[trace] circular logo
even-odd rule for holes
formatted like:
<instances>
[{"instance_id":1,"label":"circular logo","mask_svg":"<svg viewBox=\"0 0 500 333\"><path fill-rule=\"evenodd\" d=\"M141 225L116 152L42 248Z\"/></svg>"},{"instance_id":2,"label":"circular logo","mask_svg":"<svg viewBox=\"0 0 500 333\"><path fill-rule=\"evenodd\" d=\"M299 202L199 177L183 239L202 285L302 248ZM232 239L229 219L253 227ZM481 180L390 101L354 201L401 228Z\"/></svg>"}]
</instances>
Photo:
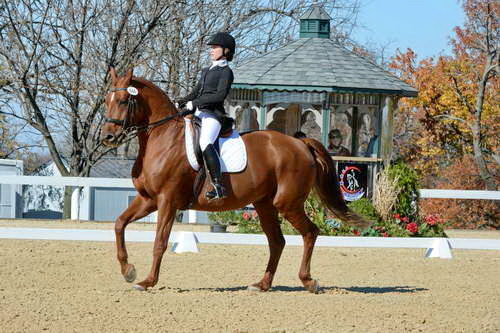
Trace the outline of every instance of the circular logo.
<instances>
[{"instance_id":1,"label":"circular logo","mask_svg":"<svg viewBox=\"0 0 500 333\"><path fill-rule=\"evenodd\" d=\"M365 194L364 188L360 184L361 175L361 171L358 167L354 166L346 166L341 172L339 185L344 195L345 200L350 201L358 200L360 198Z\"/></svg>"}]
</instances>

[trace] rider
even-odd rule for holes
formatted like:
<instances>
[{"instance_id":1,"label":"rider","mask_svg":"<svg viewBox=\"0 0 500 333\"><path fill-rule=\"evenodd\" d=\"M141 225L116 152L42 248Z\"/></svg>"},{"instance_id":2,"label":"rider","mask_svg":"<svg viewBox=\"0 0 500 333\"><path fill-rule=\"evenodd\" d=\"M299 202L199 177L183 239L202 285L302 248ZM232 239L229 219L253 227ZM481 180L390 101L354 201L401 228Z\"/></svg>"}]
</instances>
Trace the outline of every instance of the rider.
<instances>
[{"instance_id":1,"label":"rider","mask_svg":"<svg viewBox=\"0 0 500 333\"><path fill-rule=\"evenodd\" d=\"M185 106L188 110L195 111L194 114L201 119L200 147L202 151L206 166L209 172L213 187L213 190L207 192L206 196L209 200L227 198L227 193L222 181L219 158L216 150L214 144L218 137L221 127L222 118L225 117L224 101L230 90L233 80L233 73L227 63L233 59L236 45L235 40L229 33L223 32L218 32L212 36L210 40L207 44L211 46L210 53L210 57L212 61L212 65L203 69L200 80L192 92L177 101L180 107Z\"/></svg>"}]
</instances>

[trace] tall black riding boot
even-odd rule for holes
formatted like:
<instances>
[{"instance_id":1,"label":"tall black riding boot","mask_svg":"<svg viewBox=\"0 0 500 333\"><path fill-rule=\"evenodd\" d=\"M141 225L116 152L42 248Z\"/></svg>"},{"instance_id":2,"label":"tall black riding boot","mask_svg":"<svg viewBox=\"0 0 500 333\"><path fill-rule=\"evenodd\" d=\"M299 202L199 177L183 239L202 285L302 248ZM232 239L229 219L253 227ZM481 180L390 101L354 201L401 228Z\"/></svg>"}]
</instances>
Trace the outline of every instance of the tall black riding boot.
<instances>
[{"instance_id":1,"label":"tall black riding boot","mask_svg":"<svg viewBox=\"0 0 500 333\"><path fill-rule=\"evenodd\" d=\"M222 182L219 157L215 148L212 144L209 144L203 152L203 156L205 161L206 166L209 172L213 187L213 190L207 192L206 196L208 200L226 198L227 196L226 190Z\"/></svg>"}]
</instances>

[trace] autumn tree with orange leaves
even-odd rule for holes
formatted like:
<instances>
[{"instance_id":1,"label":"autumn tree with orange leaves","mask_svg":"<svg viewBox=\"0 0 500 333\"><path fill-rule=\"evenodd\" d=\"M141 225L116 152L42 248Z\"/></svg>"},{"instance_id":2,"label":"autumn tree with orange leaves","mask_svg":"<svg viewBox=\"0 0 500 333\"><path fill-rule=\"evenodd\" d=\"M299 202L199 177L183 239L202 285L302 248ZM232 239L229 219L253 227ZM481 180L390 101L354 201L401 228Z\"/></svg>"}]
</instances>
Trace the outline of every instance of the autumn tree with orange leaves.
<instances>
[{"instance_id":1,"label":"autumn tree with orange leaves","mask_svg":"<svg viewBox=\"0 0 500 333\"><path fill-rule=\"evenodd\" d=\"M438 187L497 190L500 182L500 153L499 149L500 127L500 103L499 57L500 29L499 25L500 5L499 1L483 0L465 0L462 5L467 18L463 27L456 27L451 42L453 49L453 56L442 56L436 59L428 58L416 64L416 54L410 49L396 56L390 66L402 79L416 87L420 91L417 98L400 100L399 113L395 121L395 147L400 156L419 170L423 177L425 186ZM448 207L460 205L462 212L477 210L473 215L481 216L476 224L498 228L499 208L498 202L491 202L486 206L470 200L461 202L446 200L433 208L442 211ZM449 209L446 214L453 214L453 209ZM456 226L464 226L463 222ZM466 181L460 177L467 177Z\"/></svg>"},{"instance_id":2,"label":"autumn tree with orange leaves","mask_svg":"<svg viewBox=\"0 0 500 333\"><path fill-rule=\"evenodd\" d=\"M499 136L500 132L499 79L499 32L500 2L484 0L466 0L463 5L467 19L464 27L455 27L455 37L450 40L453 46L453 56L442 56L436 60L428 58L415 65L416 54L411 50L397 55L390 66L406 81L418 88L419 96L413 99L402 99L400 107L402 113L397 121L399 134L416 135L413 144L401 150L402 157L411 161L418 161L423 172L435 170L440 157L464 155L468 153L473 154L480 175L487 190L498 190L498 181L494 170L500 165ZM426 135L421 136L423 130Z\"/></svg>"}]
</instances>

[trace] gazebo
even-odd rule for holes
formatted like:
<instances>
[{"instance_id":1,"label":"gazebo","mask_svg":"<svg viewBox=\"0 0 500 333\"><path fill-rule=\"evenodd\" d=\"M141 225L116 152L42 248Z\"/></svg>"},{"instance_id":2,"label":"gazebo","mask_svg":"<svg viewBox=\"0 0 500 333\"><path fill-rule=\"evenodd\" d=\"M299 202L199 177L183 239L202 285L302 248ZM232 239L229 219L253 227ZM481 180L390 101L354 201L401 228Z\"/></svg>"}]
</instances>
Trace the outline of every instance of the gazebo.
<instances>
[{"instance_id":1,"label":"gazebo","mask_svg":"<svg viewBox=\"0 0 500 333\"><path fill-rule=\"evenodd\" d=\"M399 97L415 97L418 91L369 60L348 50L330 38L330 17L320 5L314 4L300 17L300 37L287 45L244 63L234 69L235 79L227 102L230 115L235 118L237 127L241 132L258 129L274 129L293 136L299 130L309 137L317 139L325 145L338 165L340 179L345 195L347 188L347 179L342 180L342 175L351 172L351 178L361 176L364 171L366 180L364 194L369 191L373 180L374 169L382 162L387 163L391 158L393 134L393 117ZM353 195L354 200L360 195ZM354 169L348 167L354 165Z\"/></svg>"}]
</instances>

